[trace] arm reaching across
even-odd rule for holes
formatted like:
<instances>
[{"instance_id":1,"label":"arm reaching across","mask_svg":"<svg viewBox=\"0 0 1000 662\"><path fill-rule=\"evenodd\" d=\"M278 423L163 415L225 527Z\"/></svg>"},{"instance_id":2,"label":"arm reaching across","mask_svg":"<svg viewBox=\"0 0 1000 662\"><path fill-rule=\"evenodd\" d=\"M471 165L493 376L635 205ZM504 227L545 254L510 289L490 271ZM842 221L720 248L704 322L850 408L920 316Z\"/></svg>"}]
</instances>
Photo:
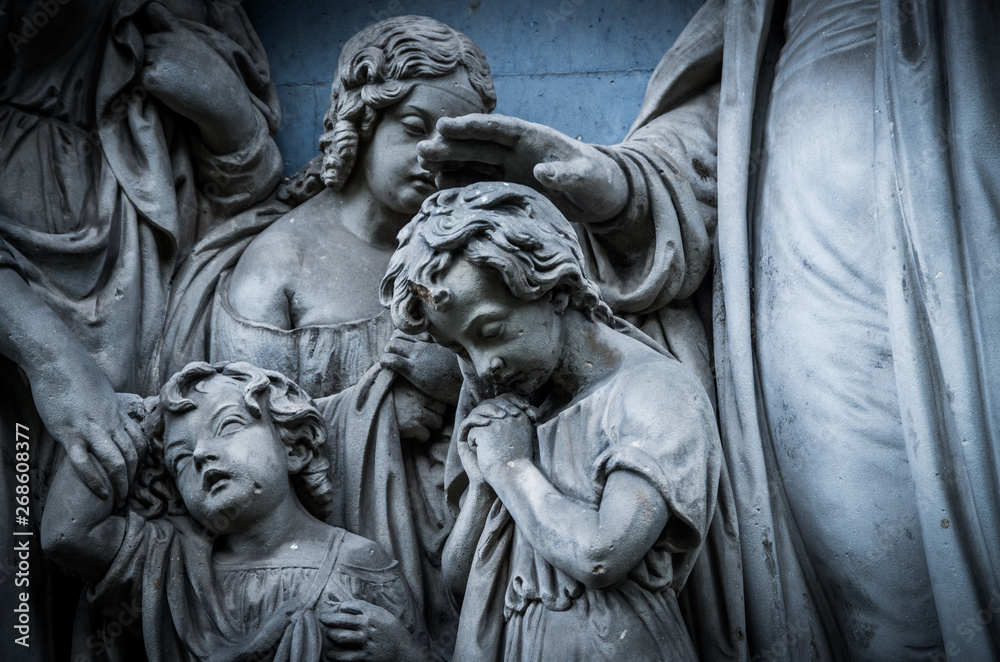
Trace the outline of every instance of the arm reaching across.
<instances>
[{"instance_id":1,"label":"arm reaching across","mask_svg":"<svg viewBox=\"0 0 1000 662\"><path fill-rule=\"evenodd\" d=\"M58 467L51 486L41 524L41 544L46 554L65 570L91 580L96 580L104 576L114 559L125 537L126 521L124 517L113 515L114 503L110 496L100 497L87 485L71 463L64 458ZM107 482L99 468L91 467L92 471L102 480L105 494L109 492Z\"/></svg>"},{"instance_id":2,"label":"arm reaching across","mask_svg":"<svg viewBox=\"0 0 1000 662\"><path fill-rule=\"evenodd\" d=\"M620 167L610 158L591 145L573 139L550 127L503 115L470 114L462 117L441 119L432 138L420 144L418 149L422 166L437 174L437 183L440 188L462 185L463 172L491 172L504 180L530 186L546 194L571 221L590 222L606 220L618 214L625 206L628 194L628 184Z\"/></svg>"}]
</instances>

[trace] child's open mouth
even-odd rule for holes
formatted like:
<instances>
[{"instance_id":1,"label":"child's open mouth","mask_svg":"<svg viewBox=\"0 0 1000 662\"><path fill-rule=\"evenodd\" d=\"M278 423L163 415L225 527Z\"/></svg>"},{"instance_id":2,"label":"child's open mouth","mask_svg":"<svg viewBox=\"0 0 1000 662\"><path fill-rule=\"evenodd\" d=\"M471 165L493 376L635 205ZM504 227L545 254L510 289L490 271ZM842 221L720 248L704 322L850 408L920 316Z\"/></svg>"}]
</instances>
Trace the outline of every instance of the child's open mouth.
<instances>
[{"instance_id":1,"label":"child's open mouth","mask_svg":"<svg viewBox=\"0 0 1000 662\"><path fill-rule=\"evenodd\" d=\"M208 469L203 476L203 490L209 494L213 494L225 487L230 476L228 473L217 469Z\"/></svg>"}]
</instances>

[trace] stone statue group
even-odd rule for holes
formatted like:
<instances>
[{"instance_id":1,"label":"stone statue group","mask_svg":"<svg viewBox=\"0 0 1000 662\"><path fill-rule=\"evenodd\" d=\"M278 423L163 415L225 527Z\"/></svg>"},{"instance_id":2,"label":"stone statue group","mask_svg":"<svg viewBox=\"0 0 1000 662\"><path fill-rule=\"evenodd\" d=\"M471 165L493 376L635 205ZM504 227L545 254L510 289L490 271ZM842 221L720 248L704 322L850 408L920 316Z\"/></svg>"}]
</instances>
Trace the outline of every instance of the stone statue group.
<instances>
[{"instance_id":1,"label":"stone statue group","mask_svg":"<svg viewBox=\"0 0 1000 662\"><path fill-rule=\"evenodd\" d=\"M973 0L708 0L653 72L641 113L620 145L592 146L519 118L490 114L497 103L486 55L466 35L425 16L392 17L359 31L342 50L316 158L287 180L273 138L281 118L265 55L239 3L226 0L107 0L79 3L6 0L0 20L14 27L45 10L47 39L20 37L0 62L0 418L4 434L0 532L32 538L24 559L30 583L3 577L3 659L283 661L364 660L1000 660L1000 112L1000 6ZM14 429L30 431L30 473L17 479ZM15 599L31 605L30 641L15 636Z\"/></svg>"}]
</instances>

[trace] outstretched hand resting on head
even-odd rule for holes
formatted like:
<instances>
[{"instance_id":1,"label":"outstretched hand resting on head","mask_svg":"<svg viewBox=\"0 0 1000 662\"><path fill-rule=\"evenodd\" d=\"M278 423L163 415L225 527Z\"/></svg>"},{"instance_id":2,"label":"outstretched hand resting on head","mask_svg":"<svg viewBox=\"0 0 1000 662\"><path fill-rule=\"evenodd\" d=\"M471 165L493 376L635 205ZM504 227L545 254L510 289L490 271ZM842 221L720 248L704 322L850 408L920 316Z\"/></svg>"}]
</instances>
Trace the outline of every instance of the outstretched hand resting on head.
<instances>
[{"instance_id":1,"label":"outstretched hand resting on head","mask_svg":"<svg viewBox=\"0 0 1000 662\"><path fill-rule=\"evenodd\" d=\"M624 209L628 195L628 183L620 167L609 157L591 145L574 139L550 127L503 115L470 114L455 118L443 118L438 121L435 134L418 146L421 166L436 174L436 182L440 189L466 185L477 179L499 179L530 186L548 196L569 220L582 223L603 221L612 218Z\"/></svg>"}]
</instances>

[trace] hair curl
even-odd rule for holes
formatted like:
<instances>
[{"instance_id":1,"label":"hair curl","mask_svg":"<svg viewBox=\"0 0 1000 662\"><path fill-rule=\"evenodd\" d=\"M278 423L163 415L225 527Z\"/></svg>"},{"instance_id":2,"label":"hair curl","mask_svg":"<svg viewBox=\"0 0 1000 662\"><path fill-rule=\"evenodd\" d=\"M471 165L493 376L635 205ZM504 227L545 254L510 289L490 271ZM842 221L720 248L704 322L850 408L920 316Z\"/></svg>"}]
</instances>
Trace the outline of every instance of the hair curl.
<instances>
[{"instance_id":1,"label":"hair curl","mask_svg":"<svg viewBox=\"0 0 1000 662\"><path fill-rule=\"evenodd\" d=\"M339 58L337 76L332 87L330 107L324 118L324 130L319 143L322 154L313 159L285 185L279 196L286 201L301 202L322 190L322 185L337 191L343 187L354 167L359 145L371 138L382 110L402 100L421 79L446 76L462 68L467 72L472 87L478 94L487 113L496 107L496 96L488 64L482 50L464 34L437 20L422 16L401 16L383 20L360 31L346 43Z\"/></svg>"},{"instance_id":2,"label":"hair curl","mask_svg":"<svg viewBox=\"0 0 1000 662\"><path fill-rule=\"evenodd\" d=\"M495 269L515 297L529 302L545 296L564 296L568 307L580 311L590 319L612 325L612 311L601 299L597 286L585 275L581 248L574 227L548 199L528 187L503 182L481 182L466 187L440 191L428 198L412 221L398 235L399 243L380 286L380 302L390 308L395 325L405 333L416 334L427 329L423 306L437 307L451 295L439 283L457 258L462 257L473 263Z\"/></svg>"},{"instance_id":3,"label":"hair curl","mask_svg":"<svg viewBox=\"0 0 1000 662\"><path fill-rule=\"evenodd\" d=\"M192 362L170 378L161 390L158 400L149 397L152 405L143 422L143 432L150 445L145 460L137 475L133 493L136 508L150 517L188 514L164 458L165 412L179 414L195 409L195 403L184 395L200 384L217 376L223 376L245 384L242 403L253 417L261 418L264 405L282 443L291 448L301 444L311 451L312 457L300 471L289 476L297 496L309 512L322 520L332 513L333 487L325 445L327 437L326 424L309 397L293 382L280 373L262 369L247 362L219 363Z\"/></svg>"}]
</instances>

